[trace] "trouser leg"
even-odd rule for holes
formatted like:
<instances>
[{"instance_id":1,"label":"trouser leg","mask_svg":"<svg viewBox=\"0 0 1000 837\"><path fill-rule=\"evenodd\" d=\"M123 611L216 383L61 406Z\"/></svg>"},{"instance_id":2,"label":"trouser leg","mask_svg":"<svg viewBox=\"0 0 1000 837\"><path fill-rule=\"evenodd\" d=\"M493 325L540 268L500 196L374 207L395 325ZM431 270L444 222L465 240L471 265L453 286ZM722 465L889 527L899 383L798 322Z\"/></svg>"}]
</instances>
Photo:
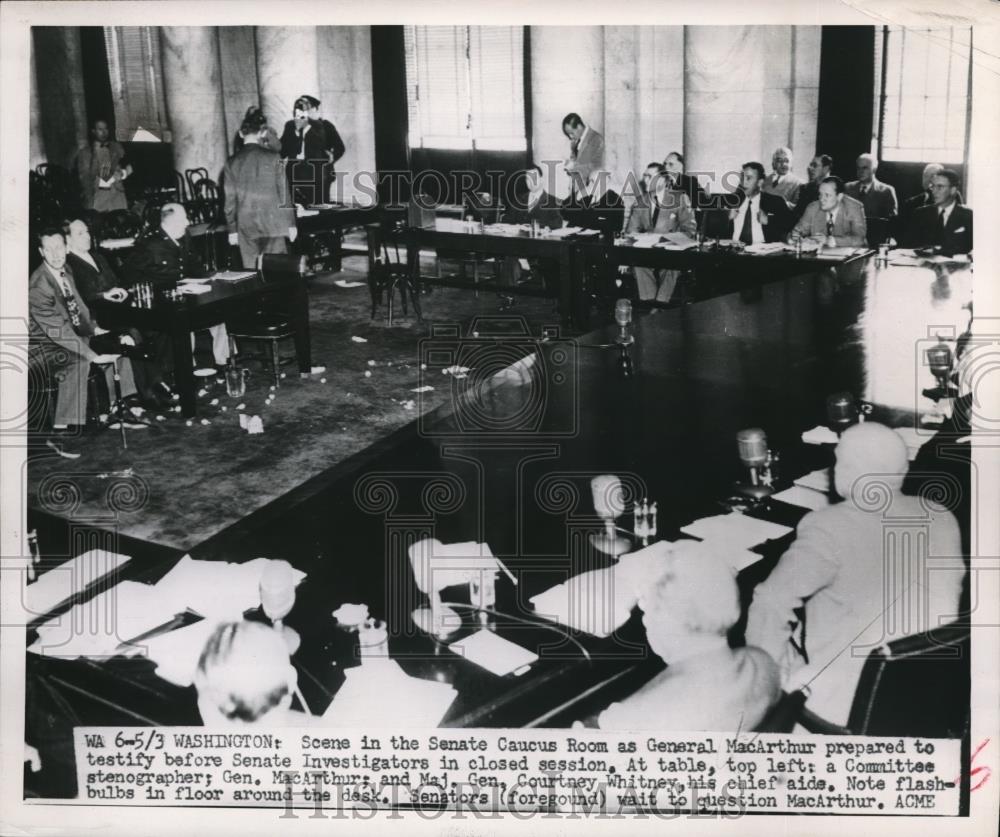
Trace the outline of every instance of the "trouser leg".
<instances>
[{"instance_id":1,"label":"trouser leg","mask_svg":"<svg viewBox=\"0 0 1000 837\"><path fill-rule=\"evenodd\" d=\"M244 235L240 232L238 235L238 242L242 263L244 269L255 269L257 256L261 252L257 245L258 239L250 238Z\"/></svg>"},{"instance_id":2,"label":"trouser leg","mask_svg":"<svg viewBox=\"0 0 1000 837\"><path fill-rule=\"evenodd\" d=\"M130 359L122 357L116 361L118 369L118 373L120 381L121 394L124 398L137 393L132 366ZM113 402L115 397L114 378L114 371L110 363L105 369L105 376L111 401Z\"/></svg>"},{"instance_id":3,"label":"trouser leg","mask_svg":"<svg viewBox=\"0 0 1000 837\"><path fill-rule=\"evenodd\" d=\"M213 348L213 355L216 365L222 366L228 362L230 354L230 346L228 333L224 323L208 328L212 338Z\"/></svg>"},{"instance_id":4,"label":"trouser leg","mask_svg":"<svg viewBox=\"0 0 1000 837\"><path fill-rule=\"evenodd\" d=\"M58 426L75 425L84 425L86 421L87 387L90 363L81 356L76 355L57 367L54 373L58 382L57 397L54 419L54 424Z\"/></svg>"},{"instance_id":5,"label":"trouser leg","mask_svg":"<svg viewBox=\"0 0 1000 837\"><path fill-rule=\"evenodd\" d=\"M666 303L670 301L676 287L678 279L678 271L674 270L662 270L660 273L660 283L655 297L657 301Z\"/></svg>"},{"instance_id":6,"label":"trouser leg","mask_svg":"<svg viewBox=\"0 0 1000 837\"><path fill-rule=\"evenodd\" d=\"M638 292L639 299L644 300L651 300L657 297L657 279L655 270L647 267L640 267L636 266L634 270Z\"/></svg>"}]
</instances>

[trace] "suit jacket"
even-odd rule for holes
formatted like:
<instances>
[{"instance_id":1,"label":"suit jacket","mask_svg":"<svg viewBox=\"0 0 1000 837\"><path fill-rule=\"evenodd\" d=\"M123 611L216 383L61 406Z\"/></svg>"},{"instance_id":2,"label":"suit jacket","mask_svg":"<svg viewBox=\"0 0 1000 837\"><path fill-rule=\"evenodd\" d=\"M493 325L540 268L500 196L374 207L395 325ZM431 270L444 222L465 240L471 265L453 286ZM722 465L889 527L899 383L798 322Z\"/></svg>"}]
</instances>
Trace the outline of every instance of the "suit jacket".
<instances>
[{"instance_id":1,"label":"suit jacket","mask_svg":"<svg viewBox=\"0 0 1000 837\"><path fill-rule=\"evenodd\" d=\"M819 184L812 181L803 185L799 192L798 201L792 211L792 216L796 224L804 214L809 205L813 202L819 200Z\"/></svg>"},{"instance_id":2,"label":"suit jacket","mask_svg":"<svg viewBox=\"0 0 1000 837\"><path fill-rule=\"evenodd\" d=\"M76 168L81 186L85 208L103 211L128 208L125 192L124 181L115 179L109 190L97 190L99 177L107 180L112 178L117 170L123 167L125 154L123 147L116 141L109 141L108 146L110 161L106 169L102 171L93 143L80 148L76 160ZM102 197L98 200L98 191Z\"/></svg>"},{"instance_id":3,"label":"suit jacket","mask_svg":"<svg viewBox=\"0 0 1000 837\"><path fill-rule=\"evenodd\" d=\"M146 281L162 287L173 287L179 279L187 277L203 277L207 274L200 258L194 253L190 237L186 235L178 242L174 241L160 228L137 243L125 265L126 278L129 284Z\"/></svg>"},{"instance_id":4,"label":"suit jacket","mask_svg":"<svg viewBox=\"0 0 1000 837\"><path fill-rule=\"evenodd\" d=\"M865 246L867 239L867 229L864 208L860 202L845 195L841 200L833 226L833 235L837 246L854 247ZM818 200L811 202L795 227L795 231L805 237L826 239L826 214L821 208Z\"/></svg>"},{"instance_id":5,"label":"suit jacket","mask_svg":"<svg viewBox=\"0 0 1000 837\"><path fill-rule=\"evenodd\" d=\"M527 195L507 207L504 213L504 221L513 224L526 224L536 220L541 227L547 227L551 229L560 229L563 224L560 201L552 195L543 191L537 203L533 206L527 206Z\"/></svg>"},{"instance_id":6,"label":"suit jacket","mask_svg":"<svg viewBox=\"0 0 1000 837\"><path fill-rule=\"evenodd\" d=\"M804 184L802 180L797 176L790 172L783 176L777 184L774 183L774 173L767 176L761 190L766 193L778 195L784 199L790 208L795 206L799 200L799 194Z\"/></svg>"},{"instance_id":7,"label":"suit jacket","mask_svg":"<svg viewBox=\"0 0 1000 837\"><path fill-rule=\"evenodd\" d=\"M643 233L667 233L679 231L693 238L697 231L695 215L688 197L683 191L668 191L664 196L664 202L661 206L648 198L635 206L629 219L627 231Z\"/></svg>"},{"instance_id":8,"label":"suit jacket","mask_svg":"<svg viewBox=\"0 0 1000 837\"><path fill-rule=\"evenodd\" d=\"M848 182L845 187L845 194L859 201L863 204L866 219L877 218L889 219L897 214L898 204L894 187L879 181L874 177L865 196L861 196L861 183L857 181Z\"/></svg>"},{"instance_id":9,"label":"suit jacket","mask_svg":"<svg viewBox=\"0 0 1000 837\"><path fill-rule=\"evenodd\" d=\"M568 201L563 204L562 215L571 226L577 226L587 229L606 231L620 231L624 223L624 203L617 193L609 189L599 199L594 200L588 195Z\"/></svg>"},{"instance_id":10,"label":"suit jacket","mask_svg":"<svg viewBox=\"0 0 1000 837\"><path fill-rule=\"evenodd\" d=\"M686 194L690 200L692 208L696 210L708 208L711 204L711 199L702 187L695 176L687 174L681 174L677 180L673 188Z\"/></svg>"},{"instance_id":11,"label":"suit jacket","mask_svg":"<svg viewBox=\"0 0 1000 837\"><path fill-rule=\"evenodd\" d=\"M94 333L94 323L88 307L76 287L72 272L68 265L64 268L70 287L76 298L80 319L80 326L74 330L63 291L58 282L43 261L29 276L29 336L31 344L45 351L64 349L71 355L81 356L89 361L98 355L89 347L89 339Z\"/></svg>"},{"instance_id":12,"label":"suit jacket","mask_svg":"<svg viewBox=\"0 0 1000 837\"><path fill-rule=\"evenodd\" d=\"M332 163L341 158L346 150L343 141L333 124L325 120L309 120L308 124L309 130L300 138L293 119L286 122L280 141L281 156L286 159L293 160L297 158L304 143L305 147L304 159Z\"/></svg>"},{"instance_id":13,"label":"suit jacket","mask_svg":"<svg viewBox=\"0 0 1000 837\"><path fill-rule=\"evenodd\" d=\"M965 254L973 250L973 213L971 209L956 202L949 216L943 231L941 230L936 206L923 207L914 213L907 228L905 239L906 247L939 247L944 255Z\"/></svg>"},{"instance_id":14,"label":"suit jacket","mask_svg":"<svg viewBox=\"0 0 1000 837\"><path fill-rule=\"evenodd\" d=\"M294 206L288 193L287 184L279 153L255 144L248 144L226 162L223 171L226 222L230 232L237 231L246 238L285 237L296 222Z\"/></svg>"},{"instance_id":15,"label":"suit jacket","mask_svg":"<svg viewBox=\"0 0 1000 837\"><path fill-rule=\"evenodd\" d=\"M570 159L575 163L572 178L575 189L582 191L585 187L592 173L603 167L604 161L605 144L603 136L592 128L589 128L577 147L571 151Z\"/></svg>"},{"instance_id":16,"label":"suit jacket","mask_svg":"<svg viewBox=\"0 0 1000 837\"><path fill-rule=\"evenodd\" d=\"M791 212L785 200L777 195L760 192L760 208L768 217L768 224L762 226L766 243L783 241L791 225ZM735 229L736 219L729 222L731 238L737 239L742 231ZM739 198L736 208L742 205L746 195L740 189L735 193Z\"/></svg>"},{"instance_id":17,"label":"suit jacket","mask_svg":"<svg viewBox=\"0 0 1000 837\"><path fill-rule=\"evenodd\" d=\"M95 249L89 253L96 265L97 269L74 253L70 252L67 257L67 263L70 267L78 290L83 299L89 302L99 297L105 292L112 288L121 286L119 279L105 256Z\"/></svg>"}]
</instances>

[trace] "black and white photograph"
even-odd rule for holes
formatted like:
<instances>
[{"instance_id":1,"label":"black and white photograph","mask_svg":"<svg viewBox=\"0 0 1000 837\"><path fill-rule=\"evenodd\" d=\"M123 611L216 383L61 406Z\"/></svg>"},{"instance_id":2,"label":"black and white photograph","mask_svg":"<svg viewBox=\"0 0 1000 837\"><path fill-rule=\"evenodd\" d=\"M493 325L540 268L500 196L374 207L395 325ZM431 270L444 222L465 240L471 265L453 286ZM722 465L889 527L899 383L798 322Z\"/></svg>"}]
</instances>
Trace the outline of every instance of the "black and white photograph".
<instances>
[{"instance_id":1,"label":"black and white photograph","mask_svg":"<svg viewBox=\"0 0 1000 837\"><path fill-rule=\"evenodd\" d=\"M799 4L494 4L4 3L3 20L2 500L2 833L158 833L173 829L265 833L326 823L469 834L671 827L817 834L923 828L942 834L997 833L1000 347L996 184L1000 175L1000 3L871 2Z\"/></svg>"}]
</instances>

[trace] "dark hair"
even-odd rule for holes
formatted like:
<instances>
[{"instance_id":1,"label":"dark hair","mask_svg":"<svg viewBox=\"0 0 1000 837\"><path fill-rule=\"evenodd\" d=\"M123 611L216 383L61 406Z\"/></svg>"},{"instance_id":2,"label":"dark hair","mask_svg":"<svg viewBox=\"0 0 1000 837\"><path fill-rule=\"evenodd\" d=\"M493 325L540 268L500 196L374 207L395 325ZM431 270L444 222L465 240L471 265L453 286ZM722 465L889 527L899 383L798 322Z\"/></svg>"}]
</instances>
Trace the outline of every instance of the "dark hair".
<instances>
[{"instance_id":1,"label":"dark hair","mask_svg":"<svg viewBox=\"0 0 1000 837\"><path fill-rule=\"evenodd\" d=\"M665 166L661 162L654 161L647 164L646 169L654 168L658 173L663 173L665 170Z\"/></svg>"},{"instance_id":2,"label":"dark hair","mask_svg":"<svg viewBox=\"0 0 1000 837\"><path fill-rule=\"evenodd\" d=\"M832 169L833 163L834 163L833 159L830 155L824 154L817 154L816 157L820 162L822 166L828 169Z\"/></svg>"},{"instance_id":3,"label":"dark hair","mask_svg":"<svg viewBox=\"0 0 1000 837\"><path fill-rule=\"evenodd\" d=\"M310 105L308 101L305 97L298 97L293 104L293 110L301 110L305 111L309 109Z\"/></svg>"},{"instance_id":4,"label":"dark hair","mask_svg":"<svg viewBox=\"0 0 1000 837\"><path fill-rule=\"evenodd\" d=\"M526 168L525 172L531 171L535 171L542 177L544 177L544 172L541 167L537 164L531 164Z\"/></svg>"},{"instance_id":5,"label":"dark hair","mask_svg":"<svg viewBox=\"0 0 1000 837\"><path fill-rule=\"evenodd\" d=\"M576 128L584 124L580 116L576 112L572 112L567 114L562 121L562 126L564 130L567 125L572 128Z\"/></svg>"},{"instance_id":6,"label":"dark hair","mask_svg":"<svg viewBox=\"0 0 1000 837\"><path fill-rule=\"evenodd\" d=\"M821 181L821 184L831 183L835 186L835 190L837 194L843 193L844 189L844 182L839 176L828 176Z\"/></svg>"},{"instance_id":7,"label":"dark hair","mask_svg":"<svg viewBox=\"0 0 1000 837\"><path fill-rule=\"evenodd\" d=\"M945 168L936 173L933 177L943 177L947 179L951 187L958 187L960 182L959 175L954 169Z\"/></svg>"},{"instance_id":8,"label":"dark hair","mask_svg":"<svg viewBox=\"0 0 1000 837\"><path fill-rule=\"evenodd\" d=\"M683 166L685 165L684 157L682 153L677 151L672 151L668 153L664 159L664 162L672 156L676 157L679 163Z\"/></svg>"},{"instance_id":9,"label":"dark hair","mask_svg":"<svg viewBox=\"0 0 1000 837\"><path fill-rule=\"evenodd\" d=\"M37 233L36 240L39 247L42 247L43 239L49 237L58 236L66 240L66 236L62 228L54 226L47 226Z\"/></svg>"},{"instance_id":10,"label":"dark hair","mask_svg":"<svg viewBox=\"0 0 1000 837\"><path fill-rule=\"evenodd\" d=\"M267 121L266 117L259 106L253 105L248 108L241 124L239 131L242 136L248 136L258 132L267 125Z\"/></svg>"},{"instance_id":11,"label":"dark hair","mask_svg":"<svg viewBox=\"0 0 1000 837\"><path fill-rule=\"evenodd\" d=\"M89 233L91 230L91 226L89 221L80 214L65 218L62 222L62 231L67 240L70 234L70 228L72 223L77 221L84 223Z\"/></svg>"},{"instance_id":12,"label":"dark hair","mask_svg":"<svg viewBox=\"0 0 1000 837\"><path fill-rule=\"evenodd\" d=\"M320 104L320 100L308 94L304 94L299 97L298 102L305 102L308 107L318 108Z\"/></svg>"},{"instance_id":13,"label":"dark hair","mask_svg":"<svg viewBox=\"0 0 1000 837\"><path fill-rule=\"evenodd\" d=\"M759 162L751 161L745 163L741 166L741 170L750 169L756 171L760 179L763 180L766 176L766 172L764 166Z\"/></svg>"}]
</instances>

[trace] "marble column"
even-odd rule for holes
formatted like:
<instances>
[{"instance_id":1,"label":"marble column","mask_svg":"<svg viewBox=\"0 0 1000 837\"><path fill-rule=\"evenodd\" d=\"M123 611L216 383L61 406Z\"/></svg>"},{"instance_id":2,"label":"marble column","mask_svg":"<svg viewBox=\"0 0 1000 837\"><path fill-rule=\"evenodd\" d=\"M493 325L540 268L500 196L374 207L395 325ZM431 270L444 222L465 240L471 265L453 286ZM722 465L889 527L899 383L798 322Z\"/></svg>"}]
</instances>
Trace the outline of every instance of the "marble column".
<instances>
[{"instance_id":1,"label":"marble column","mask_svg":"<svg viewBox=\"0 0 1000 837\"><path fill-rule=\"evenodd\" d=\"M226 132L231 152L233 142L247 109L252 105L260 105L256 64L254 27L245 26L218 27L221 76L225 116ZM281 123L276 127L280 134Z\"/></svg>"},{"instance_id":2,"label":"marble column","mask_svg":"<svg viewBox=\"0 0 1000 837\"><path fill-rule=\"evenodd\" d=\"M321 113L334 124L345 144L345 154L336 165L338 176L334 188L334 198L348 202L355 198L362 199L364 192L373 190L375 180L375 142L373 108L371 34L369 26L317 26L319 91L316 95L321 101Z\"/></svg>"},{"instance_id":3,"label":"marble column","mask_svg":"<svg viewBox=\"0 0 1000 837\"><path fill-rule=\"evenodd\" d=\"M211 178L218 181L227 156L227 141L222 92L219 47L215 27L162 27L160 31L164 82L168 122L171 130L175 169L183 175L185 169L203 167L207 169Z\"/></svg>"},{"instance_id":4,"label":"marble column","mask_svg":"<svg viewBox=\"0 0 1000 837\"><path fill-rule=\"evenodd\" d=\"M532 26L530 30L531 46L531 67L533 154L535 162L544 167L547 162L552 162L553 179L548 184L557 196L565 196L569 190L569 180L562 170L562 163L569 155L569 142L562 133L561 124L565 114L577 112L585 123L601 133L605 133L605 73L604 28L599 26Z\"/></svg>"},{"instance_id":5,"label":"marble column","mask_svg":"<svg viewBox=\"0 0 1000 837\"><path fill-rule=\"evenodd\" d=\"M637 62L638 106L639 113L635 152L637 164L643 166L652 161L663 161L671 151L684 151L684 26L646 26L639 29Z\"/></svg>"},{"instance_id":6,"label":"marble column","mask_svg":"<svg viewBox=\"0 0 1000 837\"><path fill-rule=\"evenodd\" d=\"M300 95L309 94L321 99L318 69L318 39L316 27L300 26L283 27L255 27L257 74L261 104L268 119L280 135L285 122L292 118L293 103Z\"/></svg>"},{"instance_id":7,"label":"marble column","mask_svg":"<svg viewBox=\"0 0 1000 837\"><path fill-rule=\"evenodd\" d=\"M604 107L605 166L612 174L611 185L629 202L637 197L637 185L641 177L643 162L638 159L637 150L638 128L642 112L638 96L638 62L640 26L606 26L604 34Z\"/></svg>"},{"instance_id":8,"label":"marble column","mask_svg":"<svg viewBox=\"0 0 1000 837\"><path fill-rule=\"evenodd\" d=\"M67 166L72 166L79 147L87 142L88 130L82 77L83 75L79 27L32 27L34 65L38 99L41 104L39 119L42 149L47 162Z\"/></svg>"}]
</instances>

